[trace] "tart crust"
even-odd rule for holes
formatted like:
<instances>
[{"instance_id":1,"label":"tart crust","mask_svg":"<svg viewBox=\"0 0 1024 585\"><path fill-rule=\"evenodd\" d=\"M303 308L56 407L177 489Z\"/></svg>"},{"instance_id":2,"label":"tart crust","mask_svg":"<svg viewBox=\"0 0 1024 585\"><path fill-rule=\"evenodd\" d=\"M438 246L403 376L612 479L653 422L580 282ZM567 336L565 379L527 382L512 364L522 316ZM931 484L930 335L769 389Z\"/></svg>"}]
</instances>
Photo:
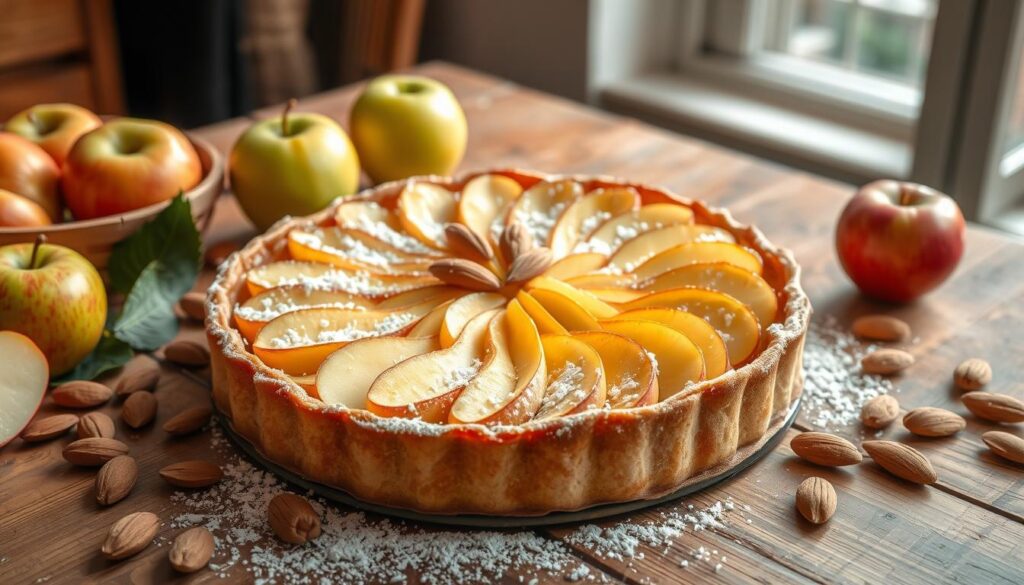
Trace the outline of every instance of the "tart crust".
<instances>
[{"instance_id":1,"label":"tart crust","mask_svg":"<svg viewBox=\"0 0 1024 585\"><path fill-rule=\"evenodd\" d=\"M379 417L367 411L327 405L308 396L294 381L255 358L231 323L232 309L244 289L245 273L251 268L285 256L286 233L296 226L329 223L339 202L308 218L282 220L223 263L208 292L206 326L211 352L213 400L234 430L274 462L314 482L337 488L367 502L432 514L536 515L666 495L713 469L728 465L739 449L761 443L803 391L802 350L812 308L799 283L800 269L789 251L773 246L758 229L738 224L728 212L652 187L607 177L556 176L516 170L498 170L485 172L508 176L527 188L540 180L574 179L588 191L597 187L631 186L639 192L644 203L671 202L692 207L698 222L725 228L741 243L758 251L765 261L764 276L779 294L780 317L768 329L755 360L716 378L697 383L655 405L619 410L600 410L513 426L490 427L473 424L431 424L416 420ZM407 181L396 181L360 193L355 199L387 203L399 194ZM480 172L458 178L422 177L416 179L458 189Z\"/></svg>"}]
</instances>

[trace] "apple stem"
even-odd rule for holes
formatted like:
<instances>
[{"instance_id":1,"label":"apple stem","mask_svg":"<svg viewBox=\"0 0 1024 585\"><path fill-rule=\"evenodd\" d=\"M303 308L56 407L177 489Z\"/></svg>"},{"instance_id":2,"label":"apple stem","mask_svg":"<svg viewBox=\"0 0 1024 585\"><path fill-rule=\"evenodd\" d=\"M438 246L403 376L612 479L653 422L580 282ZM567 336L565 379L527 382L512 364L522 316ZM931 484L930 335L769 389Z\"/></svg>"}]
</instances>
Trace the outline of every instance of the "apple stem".
<instances>
[{"instance_id":1,"label":"apple stem","mask_svg":"<svg viewBox=\"0 0 1024 585\"><path fill-rule=\"evenodd\" d=\"M41 246L43 244L47 241L46 235L41 233L37 235L34 243L30 260L29 265L29 269L35 269L38 253Z\"/></svg>"},{"instance_id":2,"label":"apple stem","mask_svg":"<svg viewBox=\"0 0 1024 585\"><path fill-rule=\"evenodd\" d=\"M282 116L282 136L286 137L289 136L288 127L288 117L293 108L296 106L297 102L296 98L290 98L286 104Z\"/></svg>"},{"instance_id":3,"label":"apple stem","mask_svg":"<svg viewBox=\"0 0 1024 585\"><path fill-rule=\"evenodd\" d=\"M913 204L914 192L910 189L904 186L905 187L901 187L900 194L900 206L908 206Z\"/></svg>"}]
</instances>

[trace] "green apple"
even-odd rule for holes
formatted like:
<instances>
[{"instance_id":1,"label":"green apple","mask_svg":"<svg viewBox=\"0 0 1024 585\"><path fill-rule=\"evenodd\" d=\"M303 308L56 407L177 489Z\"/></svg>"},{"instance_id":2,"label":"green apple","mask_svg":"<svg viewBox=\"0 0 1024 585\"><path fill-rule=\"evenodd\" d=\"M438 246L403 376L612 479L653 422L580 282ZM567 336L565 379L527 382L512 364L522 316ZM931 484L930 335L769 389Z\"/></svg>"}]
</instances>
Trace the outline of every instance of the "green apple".
<instances>
[{"instance_id":1,"label":"green apple","mask_svg":"<svg viewBox=\"0 0 1024 585\"><path fill-rule=\"evenodd\" d=\"M321 210L337 197L355 193L359 183L360 161L346 133L334 120L316 113L291 113L295 100L289 102L282 116L254 123L235 143L229 158L229 169L232 188L245 213L260 230L264 230L284 216L303 216Z\"/></svg>"},{"instance_id":2,"label":"green apple","mask_svg":"<svg viewBox=\"0 0 1024 585\"><path fill-rule=\"evenodd\" d=\"M19 135L37 144L51 156L58 166L62 166L74 143L85 133L102 125L101 119L88 109L76 105L63 103L40 104L27 109L10 118L4 126L5 130Z\"/></svg>"},{"instance_id":3,"label":"green apple","mask_svg":"<svg viewBox=\"0 0 1024 585\"><path fill-rule=\"evenodd\" d=\"M73 250L57 245L43 244L41 236L35 244L25 243L0 247L0 329L19 332L31 339L46 356L51 375L58 376L70 370L89 354L97 344L103 331L107 312L107 297L102 279L91 263Z\"/></svg>"},{"instance_id":4,"label":"green apple","mask_svg":"<svg viewBox=\"0 0 1024 585\"><path fill-rule=\"evenodd\" d=\"M450 175L462 159L467 144L467 125L463 111L453 93L442 83L425 77L401 75L385 75L372 80L359 97L351 112L350 125L353 140L367 175L377 183L401 179L417 175Z\"/></svg>"}]
</instances>

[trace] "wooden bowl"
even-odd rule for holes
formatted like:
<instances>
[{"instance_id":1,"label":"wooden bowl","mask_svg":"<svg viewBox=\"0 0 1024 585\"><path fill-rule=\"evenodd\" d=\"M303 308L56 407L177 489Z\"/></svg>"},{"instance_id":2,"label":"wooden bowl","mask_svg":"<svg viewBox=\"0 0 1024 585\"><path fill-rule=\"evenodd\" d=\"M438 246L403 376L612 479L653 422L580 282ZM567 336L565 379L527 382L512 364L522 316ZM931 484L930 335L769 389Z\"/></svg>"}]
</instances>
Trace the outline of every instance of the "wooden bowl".
<instances>
[{"instance_id":1,"label":"wooden bowl","mask_svg":"<svg viewBox=\"0 0 1024 585\"><path fill-rule=\"evenodd\" d=\"M49 243L62 245L75 250L91 261L105 278L108 259L114 245L132 234L142 225L150 221L170 203L166 201L125 213L86 220L54 224L50 226L23 228L0 228L0 246L14 243L33 242L38 234L45 234ZM224 160L222 155L207 142L194 136L187 135L197 152L202 166L203 177L197 185L185 193L185 197L190 201L193 217L199 229L203 230L211 214L214 203L223 189L224 177Z\"/></svg>"}]
</instances>

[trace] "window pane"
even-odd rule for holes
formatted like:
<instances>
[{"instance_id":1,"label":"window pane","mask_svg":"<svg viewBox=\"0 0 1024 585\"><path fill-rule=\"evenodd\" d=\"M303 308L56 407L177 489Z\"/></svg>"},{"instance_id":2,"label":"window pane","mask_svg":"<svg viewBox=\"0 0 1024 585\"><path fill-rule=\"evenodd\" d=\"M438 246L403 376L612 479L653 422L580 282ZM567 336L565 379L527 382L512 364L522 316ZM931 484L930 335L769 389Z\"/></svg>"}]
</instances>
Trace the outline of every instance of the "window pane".
<instances>
[{"instance_id":1,"label":"window pane","mask_svg":"<svg viewBox=\"0 0 1024 585\"><path fill-rule=\"evenodd\" d=\"M1003 153L1009 153L1024 145L1024 53L1018 56L1018 67L1013 79L1013 85L1011 91L1009 117L1007 121L1003 143Z\"/></svg>"}]
</instances>

